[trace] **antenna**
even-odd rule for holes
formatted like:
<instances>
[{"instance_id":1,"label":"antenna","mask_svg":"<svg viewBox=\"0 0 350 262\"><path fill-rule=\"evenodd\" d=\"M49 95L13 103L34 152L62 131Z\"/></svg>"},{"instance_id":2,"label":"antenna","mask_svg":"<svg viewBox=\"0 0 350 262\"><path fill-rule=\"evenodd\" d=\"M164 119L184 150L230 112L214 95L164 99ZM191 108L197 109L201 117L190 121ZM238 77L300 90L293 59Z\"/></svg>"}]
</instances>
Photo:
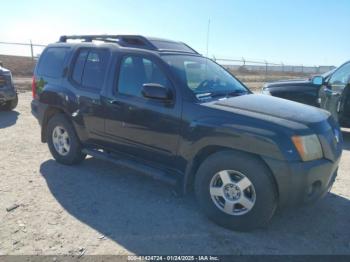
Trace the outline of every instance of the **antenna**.
<instances>
[{"instance_id":1,"label":"antenna","mask_svg":"<svg viewBox=\"0 0 350 262\"><path fill-rule=\"evenodd\" d=\"M209 17L207 31L206 47L206 57L208 57L209 47L209 42L210 28L210 23L211 21Z\"/></svg>"}]
</instances>

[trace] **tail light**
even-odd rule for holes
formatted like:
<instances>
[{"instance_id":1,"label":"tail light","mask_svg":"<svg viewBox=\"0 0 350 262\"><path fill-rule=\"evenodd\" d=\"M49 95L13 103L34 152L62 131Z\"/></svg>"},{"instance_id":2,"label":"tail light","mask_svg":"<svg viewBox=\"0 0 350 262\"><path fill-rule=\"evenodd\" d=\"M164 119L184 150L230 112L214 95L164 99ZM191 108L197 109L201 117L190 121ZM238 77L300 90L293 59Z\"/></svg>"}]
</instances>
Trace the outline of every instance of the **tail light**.
<instances>
[{"instance_id":1,"label":"tail light","mask_svg":"<svg viewBox=\"0 0 350 262\"><path fill-rule=\"evenodd\" d=\"M35 76L33 76L32 81L32 95L33 99L36 99L36 83Z\"/></svg>"}]
</instances>

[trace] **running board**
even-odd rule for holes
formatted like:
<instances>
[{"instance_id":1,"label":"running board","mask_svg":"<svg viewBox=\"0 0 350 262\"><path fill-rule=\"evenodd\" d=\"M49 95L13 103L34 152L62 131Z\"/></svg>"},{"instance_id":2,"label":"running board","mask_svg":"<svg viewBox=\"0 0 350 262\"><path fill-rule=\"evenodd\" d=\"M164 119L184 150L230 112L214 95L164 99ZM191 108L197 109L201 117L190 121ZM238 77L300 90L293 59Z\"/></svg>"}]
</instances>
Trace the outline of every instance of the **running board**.
<instances>
[{"instance_id":1,"label":"running board","mask_svg":"<svg viewBox=\"0 0 350 262\"><path fill-rule=\"evenodd\" d=\"M131 169L151 177L156 180L163 182L172 186L178 186L179 179L176 178L176 174L172 175L167 173L163 171L138 162L133 159L122 156L118 156L117 154L112 154L99 151L98 150L88 149L84 148L82 152L95 158L111 162L117 165Z\"/></svg>"}]
</instances>

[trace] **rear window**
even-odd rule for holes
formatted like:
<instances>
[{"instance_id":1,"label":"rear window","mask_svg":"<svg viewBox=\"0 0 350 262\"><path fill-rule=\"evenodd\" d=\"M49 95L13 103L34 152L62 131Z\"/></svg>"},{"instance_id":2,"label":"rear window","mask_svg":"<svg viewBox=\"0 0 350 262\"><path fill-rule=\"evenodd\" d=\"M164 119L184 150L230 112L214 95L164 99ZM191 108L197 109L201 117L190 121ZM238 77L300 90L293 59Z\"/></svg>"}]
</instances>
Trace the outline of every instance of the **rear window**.
<instances>
[{"instance_id":1,"label":"rear window","mask_svg":"<svg viewBox=\"0 0 350 262\"><path fill-rule=\"evenodd\" d=\"M44 76L55 78L58 78L62 76L63 69L63 65L66 57L68 53L69 49L68 47L51 47L47 49L46 50L41 56L38 68L38 74Z\"/></svg>"}]
</instances>

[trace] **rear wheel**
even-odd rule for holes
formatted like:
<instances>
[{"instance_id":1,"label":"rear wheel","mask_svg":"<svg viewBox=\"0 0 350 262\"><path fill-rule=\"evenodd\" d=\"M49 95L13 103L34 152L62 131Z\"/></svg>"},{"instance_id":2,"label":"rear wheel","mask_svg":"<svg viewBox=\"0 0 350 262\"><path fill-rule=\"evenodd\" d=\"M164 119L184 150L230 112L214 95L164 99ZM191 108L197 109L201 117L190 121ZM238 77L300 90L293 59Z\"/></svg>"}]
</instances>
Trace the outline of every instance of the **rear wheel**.
<instances>
[{"instance_id":1,"label":"rear wheel","mask_svg":"<svg viewBox=\"0 0 350 262\"><path fill-rule=\"evenodd\" d=\"M275 211L277 204L276 190L270 172L264 164L258 159L248 154L237 152L226 151L214 154L202 163L197 173L195 181L195 193L200 206L209 218L218 224L233 230L242 231L247 231L267 225Z\"/></svg>"},{"instance_id":2,"label":"rear wheel","mask_svg":"<svg viewBox=\"0 0 350 262\"><path fill-rule=\"evenodd\" d=\"M16 97L12 100L5 102L6 103L2 105L1 108L6 111L10 111L16 108L18 104L18 97L16 94Z\"/></svg>"},{"instance_id":3,"label":"rear wheel","mask_svg":"<svg viewBox=\"0 0 350 262\"><path fill-rule=\"evenodd\" d=\"M82 147L80 142L75 132L73 127L63 114L56 114L49 120L47 133L47 139L49 148L52 155L58 162L63 164L70 165L77 164L84 160L87 154L82 153Z\"/></svg>"}]
</instances>

